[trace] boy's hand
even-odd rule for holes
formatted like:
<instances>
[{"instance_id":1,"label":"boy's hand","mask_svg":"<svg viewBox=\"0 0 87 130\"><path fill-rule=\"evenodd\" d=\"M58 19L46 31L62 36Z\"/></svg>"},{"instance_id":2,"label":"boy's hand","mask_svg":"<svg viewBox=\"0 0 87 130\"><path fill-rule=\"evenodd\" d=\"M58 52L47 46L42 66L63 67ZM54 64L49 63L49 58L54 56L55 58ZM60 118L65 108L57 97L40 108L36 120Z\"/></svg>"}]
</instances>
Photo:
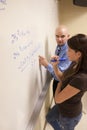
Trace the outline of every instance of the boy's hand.
<instances>
[{"instance_id":1,"label":"boy's hand","mask_svg":"<svg viewBox=\"0 0 87 130\"><path fill-rule=\"evenodd\" d=\"M47 67L49 63L46 58L45 58L41 56L39 56L39 61L40 65L44 65L42 66Z\"/></svg>"}]
</instances>

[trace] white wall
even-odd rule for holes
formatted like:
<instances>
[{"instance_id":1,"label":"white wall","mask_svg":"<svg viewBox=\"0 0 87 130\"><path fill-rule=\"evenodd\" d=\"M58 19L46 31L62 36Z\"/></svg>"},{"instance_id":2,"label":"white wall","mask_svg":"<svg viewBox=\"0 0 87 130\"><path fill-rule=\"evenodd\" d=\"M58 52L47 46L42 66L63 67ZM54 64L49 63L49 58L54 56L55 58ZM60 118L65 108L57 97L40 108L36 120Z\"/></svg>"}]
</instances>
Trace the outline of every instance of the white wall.
<instances>
[{"instance_id":1,"label":"white wall","mask_svg":"<svg viewBox=\"0 0 87 130\"><path fill-rule=\"evenodd\" d=\"M59 3L59 22L62 24L66 24L69 29L71 35L79 33L86 33L87 35L87 21L86 23L87 19L87 7L77 6L73 4L73 0L61 0L57 3Z\"/></svg>"},{"instance_id":2,"label":"white wall","mask_svg":"<svg viewBox=\"0 0 87 130\"><path fill-rule=\"evenodd\" d=\"M0 107L0 130L20 130L18 129L25 130L26 128L27 122L28 122L35 108L38 98L42 91L42 88L46 82L47 74L45 69L44 68L40 68L38 60L38 55L42 55L47 57L49 59L50 55L53 50L55 42L54 38L52 38L54 35L54 30L58 23L58 18L57 5L55 1L56 0L4 0L0 2L0 55ZM34 123L33 126L35 125Z\"/></svg>"}]
</instances>

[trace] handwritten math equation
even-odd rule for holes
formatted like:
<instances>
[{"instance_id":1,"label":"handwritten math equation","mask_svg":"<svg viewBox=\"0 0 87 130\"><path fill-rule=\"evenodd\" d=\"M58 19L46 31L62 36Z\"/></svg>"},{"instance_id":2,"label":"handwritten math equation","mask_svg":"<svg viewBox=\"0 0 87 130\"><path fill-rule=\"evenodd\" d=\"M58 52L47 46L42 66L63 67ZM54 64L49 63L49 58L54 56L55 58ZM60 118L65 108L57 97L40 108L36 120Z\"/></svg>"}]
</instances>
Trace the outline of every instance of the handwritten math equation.
<instances>
[{"instance_id":1,"label":"handwritten math equation","mask_svg":"<svg viewBox=\"0 0 87 130\"><path fill-rule=\"evenodd\" d=\"M41 52L42 47L40 42L36 40L36 41L37 42L33 41L33 34L28 30L17 30L15 33L11 34L11 38L9 39L11 39L10 43L11 43L12 54L12 58L17 64L18 71L19 69L21 72L25 71L26 68L29 68L30 69L35 66L36 63L37 65L37 61L40 50Z\"/></svg>"},{"instance_id":2,"label":"handwritten math equation","mask_svg":"<svg viewBox=\"0 0 87 130\"><path fill-rule=\"evenodd\" d=\"M23 31L25 30L17 30L15 33L11 34L11 43L13 44L17 43L17 41L24 37L26 37L28 35L29 37L30 31L29 30Z\"/></svg>"},{"instance_id":3,"label":"handwritten math equation","mask_svg":"<svg viewBox=\"0 0 87 130\"><path fill-rule=\"evenodd\" d=\"M5 10L6 4L7 6L6 0L0 0L0 10Z\"/></svg>"}]
</instances>

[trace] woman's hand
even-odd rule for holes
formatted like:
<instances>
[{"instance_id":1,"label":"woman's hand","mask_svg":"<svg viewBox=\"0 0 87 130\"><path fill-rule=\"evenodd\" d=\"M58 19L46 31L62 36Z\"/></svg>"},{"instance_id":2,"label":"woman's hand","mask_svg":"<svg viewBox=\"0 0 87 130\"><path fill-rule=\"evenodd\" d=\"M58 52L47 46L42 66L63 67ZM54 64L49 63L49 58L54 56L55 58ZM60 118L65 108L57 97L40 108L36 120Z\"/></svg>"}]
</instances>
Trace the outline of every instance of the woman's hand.
<instances>
[{"instance_id":1,"label":"woman's hand","mask_svg":"<svg viewBox=\"0 0 87 130\"><path fill-rule=\"evenodd\" d=\"M53 56L52 56L50 61L53 66L53 67L57 67L57 66L59 63L59 56L55 55Z\"/></svg>"},{"instance_id":2,"label":"woman's hand","mask_svg":"<svg viewBox=\"0 0 87 130\"><path fill-rule=\"evenodd\" d=\"M56 76L60 81L63 74L60 70L59 71L58 65L60 61L59 60L59 56L55 55L56 56L52 56L51 59L51 63L53 66L54 72Z\"/></svg>"}]
</instances>

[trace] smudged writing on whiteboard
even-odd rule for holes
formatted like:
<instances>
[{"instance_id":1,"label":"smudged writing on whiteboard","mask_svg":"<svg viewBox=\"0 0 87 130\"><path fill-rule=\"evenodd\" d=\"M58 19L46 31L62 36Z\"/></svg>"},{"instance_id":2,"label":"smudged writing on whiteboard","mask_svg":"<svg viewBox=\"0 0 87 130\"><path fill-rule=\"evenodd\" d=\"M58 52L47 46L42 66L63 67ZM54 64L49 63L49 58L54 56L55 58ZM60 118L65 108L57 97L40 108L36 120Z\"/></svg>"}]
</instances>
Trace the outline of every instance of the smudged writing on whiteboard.
<instances>
[{"instance_id":1,"label":"smudged writing on whiteboard","mask_svg":"<svg viewBox=\"0 0 87 130\"><path fill-rule=\"evenodd\" d=\"M30 42L24 45L19 45L18 47L18 51L17 49L14 53L13 51L13 58L15 59L19 56L20 56L22 52L27 50L31 45L32 47L32 44L34 43Z\"/></svg>"},{"instance_id":2,"label":"smudged writing on whiteboard","mask_svg":"<svg viewBox=\"0 0 87 130\"><path fill-rule=\"evenodd\" d=\"M19 69L21 70L22 73L28 66L34 67L32 66L35 66L36 61L36 57L35 59L37 53L38 53L41 47L39 44L32 52L33 53L31 53L27 55L21 60L19 65L18 68ZM37 54L37 56L38 56L38 55Z\"/></svg>"},{"instance_id":3,"label":"smudged writing on whiteboard","mask_svg":"<svg viewBox=\"0 0 87 130\"><path fill-rule=\"evenodd\" d=\"M7 6L6 0L0 0L0 10L5 10L6 4Z\"/></svg>"},{"instance_id":4,"label":"smudged writing on whiteboard","mask_svg":"<svg viewBox=\"0 0 87 130\"><path fill-rule=\"evenodd\" d=\"M15 44L13 43L15 43L21 38L26 37L24 36L29 35L30 32L28 30L24 31L26 30L17 30L16 33L11 34L11 43Z\"/></svg>"},{"instance_id":5,"label":"smudged writing on whiteboard","mask_svg":"<svg viewBox=\"0 0 87 130\"><path fill-rule=\"evenodd\" d=\"M12 52L12 57L15 62L16 62L18 70L22 71L21 72L25 71L26 68L30 68L35 66L36 63L37 65L38 57L39 53L43 51L41 50L42 48L41 44L35 37L35 33L34 35L31 31L27 30L17 30L15 33L11 34L11 43L10 41L12 48L11 46ZM33 40L34 39L36 40Z\"/></svg>"},{"instance_id":6,"label":"smudged writing on whiteboard","mask_svg":"<svg viewBox=\"0 0 87 130\"><path fill-rule=\"evenodd\" d=\"M5 4L6 4L6 0L0 0L0 3Z\"/></svg>"}]
</instances>

